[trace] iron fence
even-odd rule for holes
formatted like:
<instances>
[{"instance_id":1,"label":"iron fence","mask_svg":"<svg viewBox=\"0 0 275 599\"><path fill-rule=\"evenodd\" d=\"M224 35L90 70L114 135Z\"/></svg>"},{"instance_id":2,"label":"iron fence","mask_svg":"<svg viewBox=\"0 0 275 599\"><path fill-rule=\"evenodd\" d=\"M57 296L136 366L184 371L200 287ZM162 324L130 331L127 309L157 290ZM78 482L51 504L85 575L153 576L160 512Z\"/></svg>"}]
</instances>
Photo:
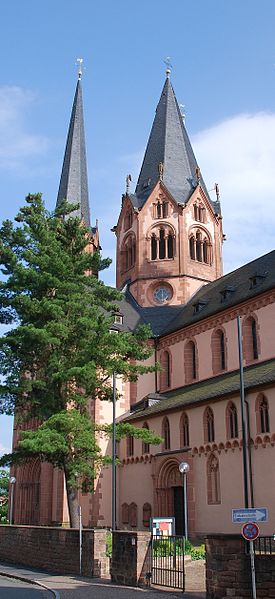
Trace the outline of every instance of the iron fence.
<instances>
[{"instance_id":1,"label":"iron fence","mask_svg":"<svg viewBox=\"0 0 275 599\"><path fill-rule=\"evenodd\" d=\"M174 536L165 536L161 537L157 536L152 536L151 545L151 584L164 587L168 587L184 591L184 545L185 541L184 537Z\"/></svg>"},{"instance_id":2,"label":"iron fence","mask_svg":"<svg viewBox=\"0 0 275 599\"><path fill-rule=\"evenodd\" d=\"M257 538L254 542L254 548L255 554L260 556L263 555L274 555L275 553L275 535L271 536L261 536Z\"/></svg>"}]
</instances>

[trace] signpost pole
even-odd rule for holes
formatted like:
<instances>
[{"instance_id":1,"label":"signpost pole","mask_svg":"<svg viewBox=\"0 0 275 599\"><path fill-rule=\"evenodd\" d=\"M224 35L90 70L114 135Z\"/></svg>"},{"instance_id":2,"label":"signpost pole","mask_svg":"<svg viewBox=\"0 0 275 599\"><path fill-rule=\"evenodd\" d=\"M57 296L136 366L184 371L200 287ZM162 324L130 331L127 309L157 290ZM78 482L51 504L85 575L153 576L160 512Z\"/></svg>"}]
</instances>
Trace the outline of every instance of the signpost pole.
<instances>
[{"instance_id":1,"label":"signpost pole","mask_svg":"<svg viewBox=\"0 0 275 599\"><path fill-rule=\"evenodd\" d=\"M251 541L249 542L250 548L250 556L251 568L252 588L252 597L253 599L257 599L256 594L256 585L255 568L254 549L254 545L253 541Z\"/></svg>"},{"instance_id":2,"label":"signpost pole","mask_svg":"<svg viewBox=\"0 0 275 599\"><path fill-rule=\"evenodd\" d=\"M82 510L80 504L79 506L79 563L80 577L82 574Z\"/></svg>"}]
</instances>

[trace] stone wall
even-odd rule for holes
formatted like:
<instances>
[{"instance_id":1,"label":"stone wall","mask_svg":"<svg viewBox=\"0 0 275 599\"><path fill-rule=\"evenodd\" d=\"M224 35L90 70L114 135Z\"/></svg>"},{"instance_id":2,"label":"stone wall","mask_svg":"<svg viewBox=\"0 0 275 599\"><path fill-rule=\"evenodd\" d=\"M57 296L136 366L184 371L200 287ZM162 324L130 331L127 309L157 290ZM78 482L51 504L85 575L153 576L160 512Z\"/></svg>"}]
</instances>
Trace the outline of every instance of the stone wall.
<instances>
[{"instance_id":1,"label":"stone wall","mask_svg":"<svg viewBox=\"0 0 275 599\"><path fill-rule=\"evenodd\" d=\"M53 572L71 574L79 574L79 531L75 529L66 529L62 528L0 525L0 561ZM82 574L86 576L107 577L109 573L109 560L106 556L106 530L97 530L83 529L82 559Z\"/></svg>"},{"instance_id":2,"label":"stone wall","mask_svg":"<svg viewBox=\"0 0 275 599\"><path fill-rule=\"evenodd\" d=\"M113 547L112 556L111 577L113 582L124 585L133 586L144 585L148 580L147 573L151 571L150 564L150 554L149 549L151 537L151 532L141 532L115 531L113 534Z\"/></svg>"},{"instance_id":3,"label":"stone wall","mask_svg":"<svg viewBox=\"0 0 275 599\"><path fill-rule=\"evenodd\" d=\"M251 586L251 577L250 556L245 553L246 544L241 535L208 535L206 539L206 581L207 599L228 599L228 597L236 599L250 599L252 595ZM257 596L258 599L270 599L275 596L275 555L257 556L256 554L255 561Z\"/></svg>"}]
</instances>

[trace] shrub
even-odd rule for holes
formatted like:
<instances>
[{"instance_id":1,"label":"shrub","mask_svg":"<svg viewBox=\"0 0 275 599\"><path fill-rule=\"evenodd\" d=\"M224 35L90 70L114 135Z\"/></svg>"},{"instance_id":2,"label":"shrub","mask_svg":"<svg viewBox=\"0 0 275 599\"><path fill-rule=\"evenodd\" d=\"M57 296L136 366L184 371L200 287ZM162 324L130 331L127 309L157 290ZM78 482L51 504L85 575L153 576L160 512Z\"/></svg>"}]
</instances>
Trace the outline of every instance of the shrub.
<instances>
[{"instance_id":1,"label":"shrub","mask_svg":"<svg viewBox=\"0 0 275 599\"><path fill-rule=\"evenodd\" d=\"M201 546L194 548L196 547L192 547L190 554L192 560L200 560L205 559L205 546L202 544Z\"/></svg>"},{"instance_id":2,"label":"shrub","mask_svg":"<svg viewBox=\"0 0 275 599\"><path fill-rule=\"evenodd\" d=\"M110 531L108 531L106 537L106 556L110 558L112 557L112 532Z\"/></svg>"}]
</instances>

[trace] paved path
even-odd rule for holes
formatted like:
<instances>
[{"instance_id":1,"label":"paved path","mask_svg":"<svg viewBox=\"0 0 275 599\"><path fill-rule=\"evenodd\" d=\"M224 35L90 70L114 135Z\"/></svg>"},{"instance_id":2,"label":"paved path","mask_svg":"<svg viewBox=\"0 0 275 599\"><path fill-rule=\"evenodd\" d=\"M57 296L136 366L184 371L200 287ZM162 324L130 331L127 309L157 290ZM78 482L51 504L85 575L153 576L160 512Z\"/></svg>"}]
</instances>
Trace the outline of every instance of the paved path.
<instances>
[{"instance_id":1,"label":"paved path","mask_svg":"<svg viewBox=\"0 0 275 599\"><path fill-rule=\"evenodd\" d=\"M182 592L178 592L171 590L144 589L114 585L108 580L84 578L69 576L64 576L29 570L21 567L11 566L0 564L0 575L18 576L25 580L34 581L41 583L52 590L52 595L59 599L170 599L183 597ZM190 562L186 564L186 591L184 595L184 599L205 599L204 584L204 562Z\"/></svg>"},{"instance_id":2,"label":"paved path","mask_svg":"<svg viewBox=\"0 0 275 599\"><path fill-rule=\"evenodd\" d=\"M21 599L49 599L53 597L52 593L36 585L32 585L29 583L14 579L0 576L0 598L3 599Z\"/></svg>"}]
</instances>

